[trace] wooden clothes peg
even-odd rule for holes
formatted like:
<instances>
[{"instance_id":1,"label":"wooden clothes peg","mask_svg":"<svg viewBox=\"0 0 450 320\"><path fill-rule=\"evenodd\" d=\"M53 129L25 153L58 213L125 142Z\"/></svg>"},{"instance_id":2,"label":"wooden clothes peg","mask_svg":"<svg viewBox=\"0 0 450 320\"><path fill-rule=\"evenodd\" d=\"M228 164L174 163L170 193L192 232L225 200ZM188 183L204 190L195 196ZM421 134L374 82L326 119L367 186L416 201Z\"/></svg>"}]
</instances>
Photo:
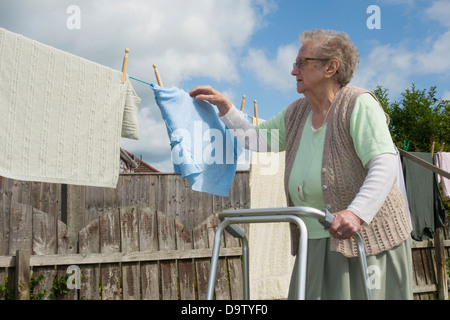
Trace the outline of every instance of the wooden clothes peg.
<instances>
[{"instance_id":1,"label":"wooden clothes peg","mask_svg":"<svg viewBox=\"0 0 450 320\"><path fill-rule=\"evenodd\" d=\"M256 124L258 124L259 123L258 118L257 104L257 100L254 100L254 116L256 120Z\"/></svg>"},{"instance_id":2,"label":"wooden clothes peg","mask_svg":"<svg viewBox=\"0 0 450 320\"><path fill-rule=\"evenodd\" d=\"M244 112L245 105L245 101L246 97L247 96L243 95L240 109L241 112Z\"/></svg>"},{"instance_id":3,"label":"wooden clothes peg","mask_svg":"<svg viewBox=\"0 0 450 320\"><path fill-rule=\"evenodd\" d=\"M444 141L441 146L440 153L442 153L444 149L445 143Z\"/></svg>"},{"instance_id":4,"label":"wooden clothes peg","mask_svg":"<svg viewBox=\"0 0 450 320\"><path fill-rule=\"evenodd\" d=\"M162 88L163 88L163 86L159 72L157 68L156 64L153 64L153 66L154 70L158 85Z\"/></svg>"},{"instance_id":5,"label":"wooden clothes peg","mask_svg":"<svg viewBox=\"0 0 450 320\"><path fill-rule=\"evenodd\" d=\"M432 144L431 155L432 160L433 158L435 146L435 144L434 140Z\"/></svg>"},{"instance_id":6,"label":"wooden clothes peg","mask_svg":"<svg viewBox=\"0 0 450 320\"><path fill-rule=\"evenodd\" d=\"M127 47L125 50L125 55L123 60L122 73L122 82L125 83L126 79L126 74L128 59L128 54L130 51Z\"/></svg>"}]
</instances>

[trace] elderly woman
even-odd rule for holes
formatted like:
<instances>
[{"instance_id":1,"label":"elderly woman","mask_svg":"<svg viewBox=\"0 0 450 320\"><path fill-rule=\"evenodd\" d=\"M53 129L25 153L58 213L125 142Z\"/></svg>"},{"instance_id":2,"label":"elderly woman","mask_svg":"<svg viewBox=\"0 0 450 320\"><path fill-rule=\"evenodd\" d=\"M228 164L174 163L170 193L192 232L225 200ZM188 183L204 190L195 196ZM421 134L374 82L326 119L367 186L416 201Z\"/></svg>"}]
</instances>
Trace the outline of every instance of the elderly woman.
<instances>
[{"instance_id":1,"label":"elderly woman","mask_svg":"<svg viewBox=\"0 0 450 320\"><path fill-rule=\"evenodd\" d=\"M218 107L219 115L229 128L247 133L246 147L252 150L286 151L285 190L289 206L308 206L320 209L326 208L336 216L329 229L324 229L315 218L303 218L308 230L308 249L306 295L307 299L364 299L364 294L355 245L352 235L358 231L362 236L366 253L369 277L369 286L375 299L412 299L412 266L410 242L410 225L404 198L396 183L397 162L396 153L387 125L387 118L375 96L368 91L348 85L358 65L359 57L357 49L346 34L333 31L315 30L302 33L300 37L301 46L291 74L297 79L297 92L304 95L272 118L255 127L249 124L226 97L209 86L196 87L190 92L191 96L208 101ZM289 296L293 296L296 281L292 278ZM299 232L291 227L292 236ZM293 241L293 254L298 244ZM248 135L249 129L253 129L253 134Z\"/></svg>"}]
</instances>

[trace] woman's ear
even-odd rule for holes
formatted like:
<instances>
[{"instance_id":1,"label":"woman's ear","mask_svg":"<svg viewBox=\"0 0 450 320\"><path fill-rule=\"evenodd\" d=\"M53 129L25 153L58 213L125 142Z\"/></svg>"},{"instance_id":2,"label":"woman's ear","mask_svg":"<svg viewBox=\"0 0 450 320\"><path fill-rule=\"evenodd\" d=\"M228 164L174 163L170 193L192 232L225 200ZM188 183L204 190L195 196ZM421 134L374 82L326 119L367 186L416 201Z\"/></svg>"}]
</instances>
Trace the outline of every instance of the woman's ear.
<instances>
[{"instance_id":1,"label":"woman's ear","mask_svg":"<svg viewBox=\"0 0 450 320\"><path fill-rule=\"evenodd\" d=\"M340 66L339 61L335 59L331 59L329 63L326 71L326 75L331 78L334 74L338 73L338 70Z\"/></svg>"}]
</instances>

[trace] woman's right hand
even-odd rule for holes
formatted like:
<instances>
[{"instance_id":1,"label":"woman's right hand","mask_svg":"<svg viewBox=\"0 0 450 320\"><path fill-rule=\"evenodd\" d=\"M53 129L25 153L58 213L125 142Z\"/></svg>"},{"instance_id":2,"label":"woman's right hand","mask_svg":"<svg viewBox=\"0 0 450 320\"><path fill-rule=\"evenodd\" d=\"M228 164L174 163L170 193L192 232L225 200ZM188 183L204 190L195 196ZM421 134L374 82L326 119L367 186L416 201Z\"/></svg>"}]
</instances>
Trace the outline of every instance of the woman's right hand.
<instances>
[{"instance_id":1,"label":"woman's right hand","mask_svg":"<svg viewBox=\"0 0 450 320\"><path fill-rule=\"evenodd\" d=\"M219 117L223 116L230 110L233 105L231 101L226 98L222 93L214 89L210 86L197 86L189 92L190 96L199 100L204 100L218 107L219 111Z\"/></svg>"}]
</instances>

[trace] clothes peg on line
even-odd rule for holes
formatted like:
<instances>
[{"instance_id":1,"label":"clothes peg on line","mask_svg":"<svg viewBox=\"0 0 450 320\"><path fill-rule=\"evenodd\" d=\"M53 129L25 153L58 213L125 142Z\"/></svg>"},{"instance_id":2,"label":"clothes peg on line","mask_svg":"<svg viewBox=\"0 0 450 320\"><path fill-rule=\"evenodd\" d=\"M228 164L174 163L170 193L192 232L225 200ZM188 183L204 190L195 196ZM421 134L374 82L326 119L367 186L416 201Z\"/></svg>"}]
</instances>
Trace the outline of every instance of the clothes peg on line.
<instances>
[{"instance_id":1,"label":"clothes peg on line","mask_svg":"<svg viewBox=\"0 0 450 320\"><path fill-rule=\"evenodd\" d=\"M159 72L157 68L156 64L153 64L153 66L154 70L158 85L162 88L163 88L163 86Z\"/></svg>"},{"instance_id":2,"label":"clothes peg on line","mask_svg":"<svg viewBox=\"0 0 450 320\"><path fill-rule=\"evenodd\" d=\"M433 158L435 146L435 144L434 140L432 144L431 155L432 160Z\"/></svg>"},{"instance_id":3,"label":"clothes peg on line","mask_svg":"<svg viewBox=\"0 0 450 320\"><path fill-rule=\"evenodd\" d=\"M256 125L259 123L258 118L257 104L257 100L254 100L254 116L256 120Z\"/></svg>"},{"instance_id":4,"label":"clothes peg on line","mask_svg":"<svg viewBox=\"0 0 450 320\"><path fill-rule=\"evenodd\" d=\"M125 50L125 55L123 60L122 73L122 82L125 83L126 79L126 75L128 59L128 54L130 51L127 47Z\"/></svg>"},{"instance_id":5,"label":"clothes peg on line","mask_svg":"<svg viewBox=\"0 0 450 320\"><path fill-rule=\"evenodd\" d=\"M444 141L441 146L440 153L442 153L444 149L445 143Z\"/></svg>"},{"instance_id":6,"label":"clothes peg on line","mask_svg":"<svg viewBox=\"0 0 450 320\"><path fill-rule=\"evenodd\" d=\"M245 105L245 101L246 97L247 96L243 95L240 109L241 112L244 112Z\"/></svg>"}]
</instances>

